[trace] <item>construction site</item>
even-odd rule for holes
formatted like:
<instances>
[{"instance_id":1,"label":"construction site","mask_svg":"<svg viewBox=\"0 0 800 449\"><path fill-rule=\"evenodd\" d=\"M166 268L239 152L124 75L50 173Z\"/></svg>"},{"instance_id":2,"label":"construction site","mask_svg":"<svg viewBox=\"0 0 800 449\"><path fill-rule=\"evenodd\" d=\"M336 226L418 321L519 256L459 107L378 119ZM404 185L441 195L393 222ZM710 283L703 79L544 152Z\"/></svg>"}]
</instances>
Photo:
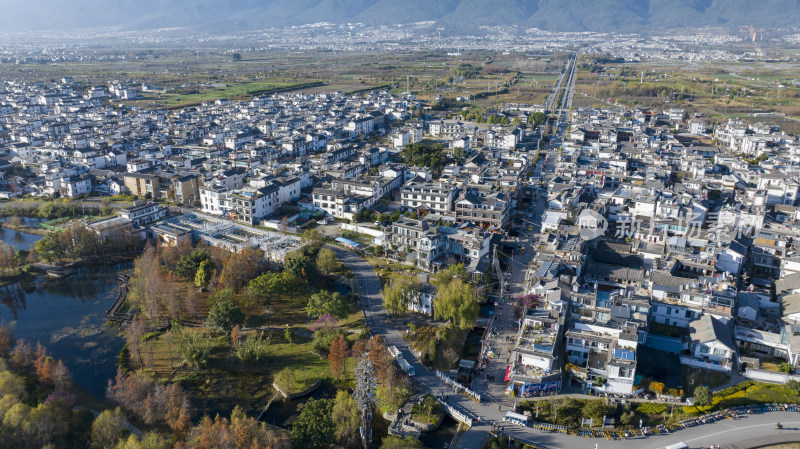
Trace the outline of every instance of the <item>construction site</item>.
<instances>
[{"instance_id":1,"label":"construction site","mask_svg":"<svg viewBox=\"0 0 800 449\"><path fill-rule=\"evenodd\" d=\"M174 241L186 238L191 238L195 241L203 241L209 245L224 248L232 252L237 252L246 247L258 248L263 250L265 259L282 263L287 253L300 248L302 243L300 237L255 228L243 225L227 220L195 213L189 213L158 223L151 228L164 241Z\"/></svg>"}]
</instances>

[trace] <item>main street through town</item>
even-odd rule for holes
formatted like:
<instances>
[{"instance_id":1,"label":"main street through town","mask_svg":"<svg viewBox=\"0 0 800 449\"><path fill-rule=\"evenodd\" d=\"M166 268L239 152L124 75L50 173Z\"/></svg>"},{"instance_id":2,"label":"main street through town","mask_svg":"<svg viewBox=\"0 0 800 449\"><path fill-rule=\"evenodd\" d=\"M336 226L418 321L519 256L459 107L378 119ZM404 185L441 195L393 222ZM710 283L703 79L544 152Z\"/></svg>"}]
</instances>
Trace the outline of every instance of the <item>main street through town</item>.
<instances>
[{"instance_id":1,"label":"main street through town","mask_svg":"<svg viewBox=\"0 0 800 449\"><path fill-rule=\"evenodd\" d=\"M499 347L500 356L490 364L487 373L495 375L495 382L484 382L485 376L476 378L475 385L482 398L480 405L464 395L457 394L430 370L416 360L402 336L402 322L391 320L380 295L381 283L375 271L364 259L349 251L336 247L332 247L341 261L353 271L362 303L365 308L365 316L372 333L383 335L388 345L398 347L406 359L415 367L415 381L421 389L430 393L447 395L449 404L473 418L473 427L460 439L458 448L471 449L480 449L490 434L492 423L502 424L505 433L518 440L547 448L606 448L657 449L682 441L692 448L709 447L713 445L724 448L742 449L783 442L800 441L800 414L789 412L774 412L744 416L734 420L724 420L685 429L666 435L612 441L545 432L501 422L504 414L513 408L509 399L504 393L505 358L510 345ZM511 307L504 307L498 313L494 324L503 328L492 341L501 341L505 335L515 335L513 311ZM511 265L512 281L511 294L520 292L524 284L524 266L530 258L516 259ZM776 422L781 422L785 427L781 430L775 429Z\"/></svg>"},{"instance_id":2,"label":"main street through town","mask_svg":"<svg viewBox=\"0 0 800 449\"><path fill-rule=\"evenodd\" d=\"M353 271L366 321L372 333L383 335L388 346L395 346L402 351L404 358L414 365L416 385L428 393L447 396L447 403L473 420L473 425L460 439L457 447L461 449L482 449L492 429L492 424L502 425L504 433L520 441L547 448L616 448L655 449L682 442L693 448L707 448L712 446L735 449L742 449L786 442L800 441L800 414L789 412L776 412L748 415L732 420L724 420L676 431L670 434L613 441L546 432L502 422L505 413L514 409L515 402L521 399L506 396L505 371L513 344L505 341L516 339L517 323L510 300L526 291L526 268L535 255L535 234L539 232L543 214L547 207L545 198L541 195L523 215L522 224L523 233L516 242L520 250L512 254L501 254L508 262L503 297L492 322L493 334L487 342L496 355L483 374L475 377L472 388L481 395L481 402L477 403L467 396L459 394L418 361L402 337L402 320L392 320L382 303L381 283L375 271L364 259L349 251L336 247L332 247L340 261ZM555 86L548 104L558 104L552 125L553 134L548 145L542 148L543 156L534 169L533 176L546 175L545 154L557 159L560 144L565 136L568 124L576 70L576 58L572 56ZM777 421L785 426L780 430L776 429ZM489 376L493 376L494 381L488 381Z\"/></svg>"}]
</instances>

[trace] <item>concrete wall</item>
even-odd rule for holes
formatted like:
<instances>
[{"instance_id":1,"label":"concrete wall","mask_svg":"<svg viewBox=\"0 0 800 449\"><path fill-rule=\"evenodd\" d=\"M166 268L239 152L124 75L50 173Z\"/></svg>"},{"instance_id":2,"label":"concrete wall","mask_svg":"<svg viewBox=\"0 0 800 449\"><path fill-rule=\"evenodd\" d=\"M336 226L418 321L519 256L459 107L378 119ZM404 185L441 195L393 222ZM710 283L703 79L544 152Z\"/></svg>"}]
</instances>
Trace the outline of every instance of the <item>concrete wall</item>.
<instances>
[{"instance_id":1,"label":"concrete wall","mask_svg":"<svg viewBox=\"0 0 800 449\"><path fill-rule=\"evenodd\" d=\"M680 364L687 365L699 368L708 369L716 371L726 372L730 372L730 367L726 367L719 364L705 362L691 357L682 356L680 359Z\"/></svg>"},{"instance_id":2,"label":"concrete wall","mask_svg":"<svg viewBox=\"0 0 800 449\"><path fill-rule=\"evenodd\" d=\"M385 238L384 232L379 230L360 225L345 223L341 223L339 227L343 230L347 230L359 233L364 234L383 239Z\"/></svg>"},{"instance_id":3,"label":"concrete wall","mask_svg":"<svg viewBox=\"0 0 800 449\"><path fill-rule=\"evenodd\" d=\"M745 372L745 377L752 380L784 384L790 380L800 381L800 375L793 375L777 372L753 369L748 368Z\"/></svg>"}]
</instances>

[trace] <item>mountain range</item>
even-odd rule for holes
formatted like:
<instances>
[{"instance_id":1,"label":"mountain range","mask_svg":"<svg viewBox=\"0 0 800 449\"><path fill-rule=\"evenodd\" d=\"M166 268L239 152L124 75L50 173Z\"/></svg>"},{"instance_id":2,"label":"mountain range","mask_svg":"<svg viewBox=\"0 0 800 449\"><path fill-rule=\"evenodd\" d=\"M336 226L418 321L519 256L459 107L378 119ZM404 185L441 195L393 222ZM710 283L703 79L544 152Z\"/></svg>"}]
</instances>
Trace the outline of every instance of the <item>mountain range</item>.
<instances>
[{"instance_id":1,"label":"mountain range","mask_svg":"<svg viewBox=\"0 0 800 449\"><path fill-rule=\"evenodd\" d=\"M180 27L216 32L256 29L323 22L341 23L354 22L376 25L434 21L450 26L468 28L483 25L517 25L555 31L637 32L655 29L714 26L732 28L750 25L767 28L795 27L800 19L800 0L290 0L4 0L0 12L0 31L25 32L110 28L128 30Z\"/></svg>"}]
</instances>

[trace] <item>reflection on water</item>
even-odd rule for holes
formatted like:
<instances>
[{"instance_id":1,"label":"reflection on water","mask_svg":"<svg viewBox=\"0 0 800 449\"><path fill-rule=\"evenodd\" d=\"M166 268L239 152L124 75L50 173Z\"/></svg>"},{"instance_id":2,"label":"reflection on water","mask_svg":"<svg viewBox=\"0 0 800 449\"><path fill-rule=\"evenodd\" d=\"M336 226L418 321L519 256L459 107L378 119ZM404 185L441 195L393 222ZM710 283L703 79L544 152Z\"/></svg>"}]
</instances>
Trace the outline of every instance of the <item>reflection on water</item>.
<instances>
[{"instance_id":1,"label":"reflection on water","mask_svg":"<svg viewBox=\"0 0 800 449\"><path fill-rule=\"evenodd\" d=\"M17 250L21 249L28 250L39 240L44 236L24 232L20 232L2 227L0 227L0 240L12 246ZM37 218L22 217L23 225L33 227L37 226L41 219ZM0 223L7 221L9 217L0 218Z\"/></svg>"},{"instance_id":2,"label":"reflection on water","mask_svg":"<svg viewBox=\"0 0 800 449\"><path fill-rule=\"evenodd\" d=\"M130 263L94 268L83 268L73 275L65 278L57 279L40 276L0 287L0 323L14 322L15 335L33 343L38 341L45 345L53 356L64 361L71 371L77 385L96 397L103 397L107 380L113 377L116 371L116 356L124 343L116 327L106 325L104 314L114 301L118 284L117 271L130 267Z\"/></svg>"}]
</instances>

